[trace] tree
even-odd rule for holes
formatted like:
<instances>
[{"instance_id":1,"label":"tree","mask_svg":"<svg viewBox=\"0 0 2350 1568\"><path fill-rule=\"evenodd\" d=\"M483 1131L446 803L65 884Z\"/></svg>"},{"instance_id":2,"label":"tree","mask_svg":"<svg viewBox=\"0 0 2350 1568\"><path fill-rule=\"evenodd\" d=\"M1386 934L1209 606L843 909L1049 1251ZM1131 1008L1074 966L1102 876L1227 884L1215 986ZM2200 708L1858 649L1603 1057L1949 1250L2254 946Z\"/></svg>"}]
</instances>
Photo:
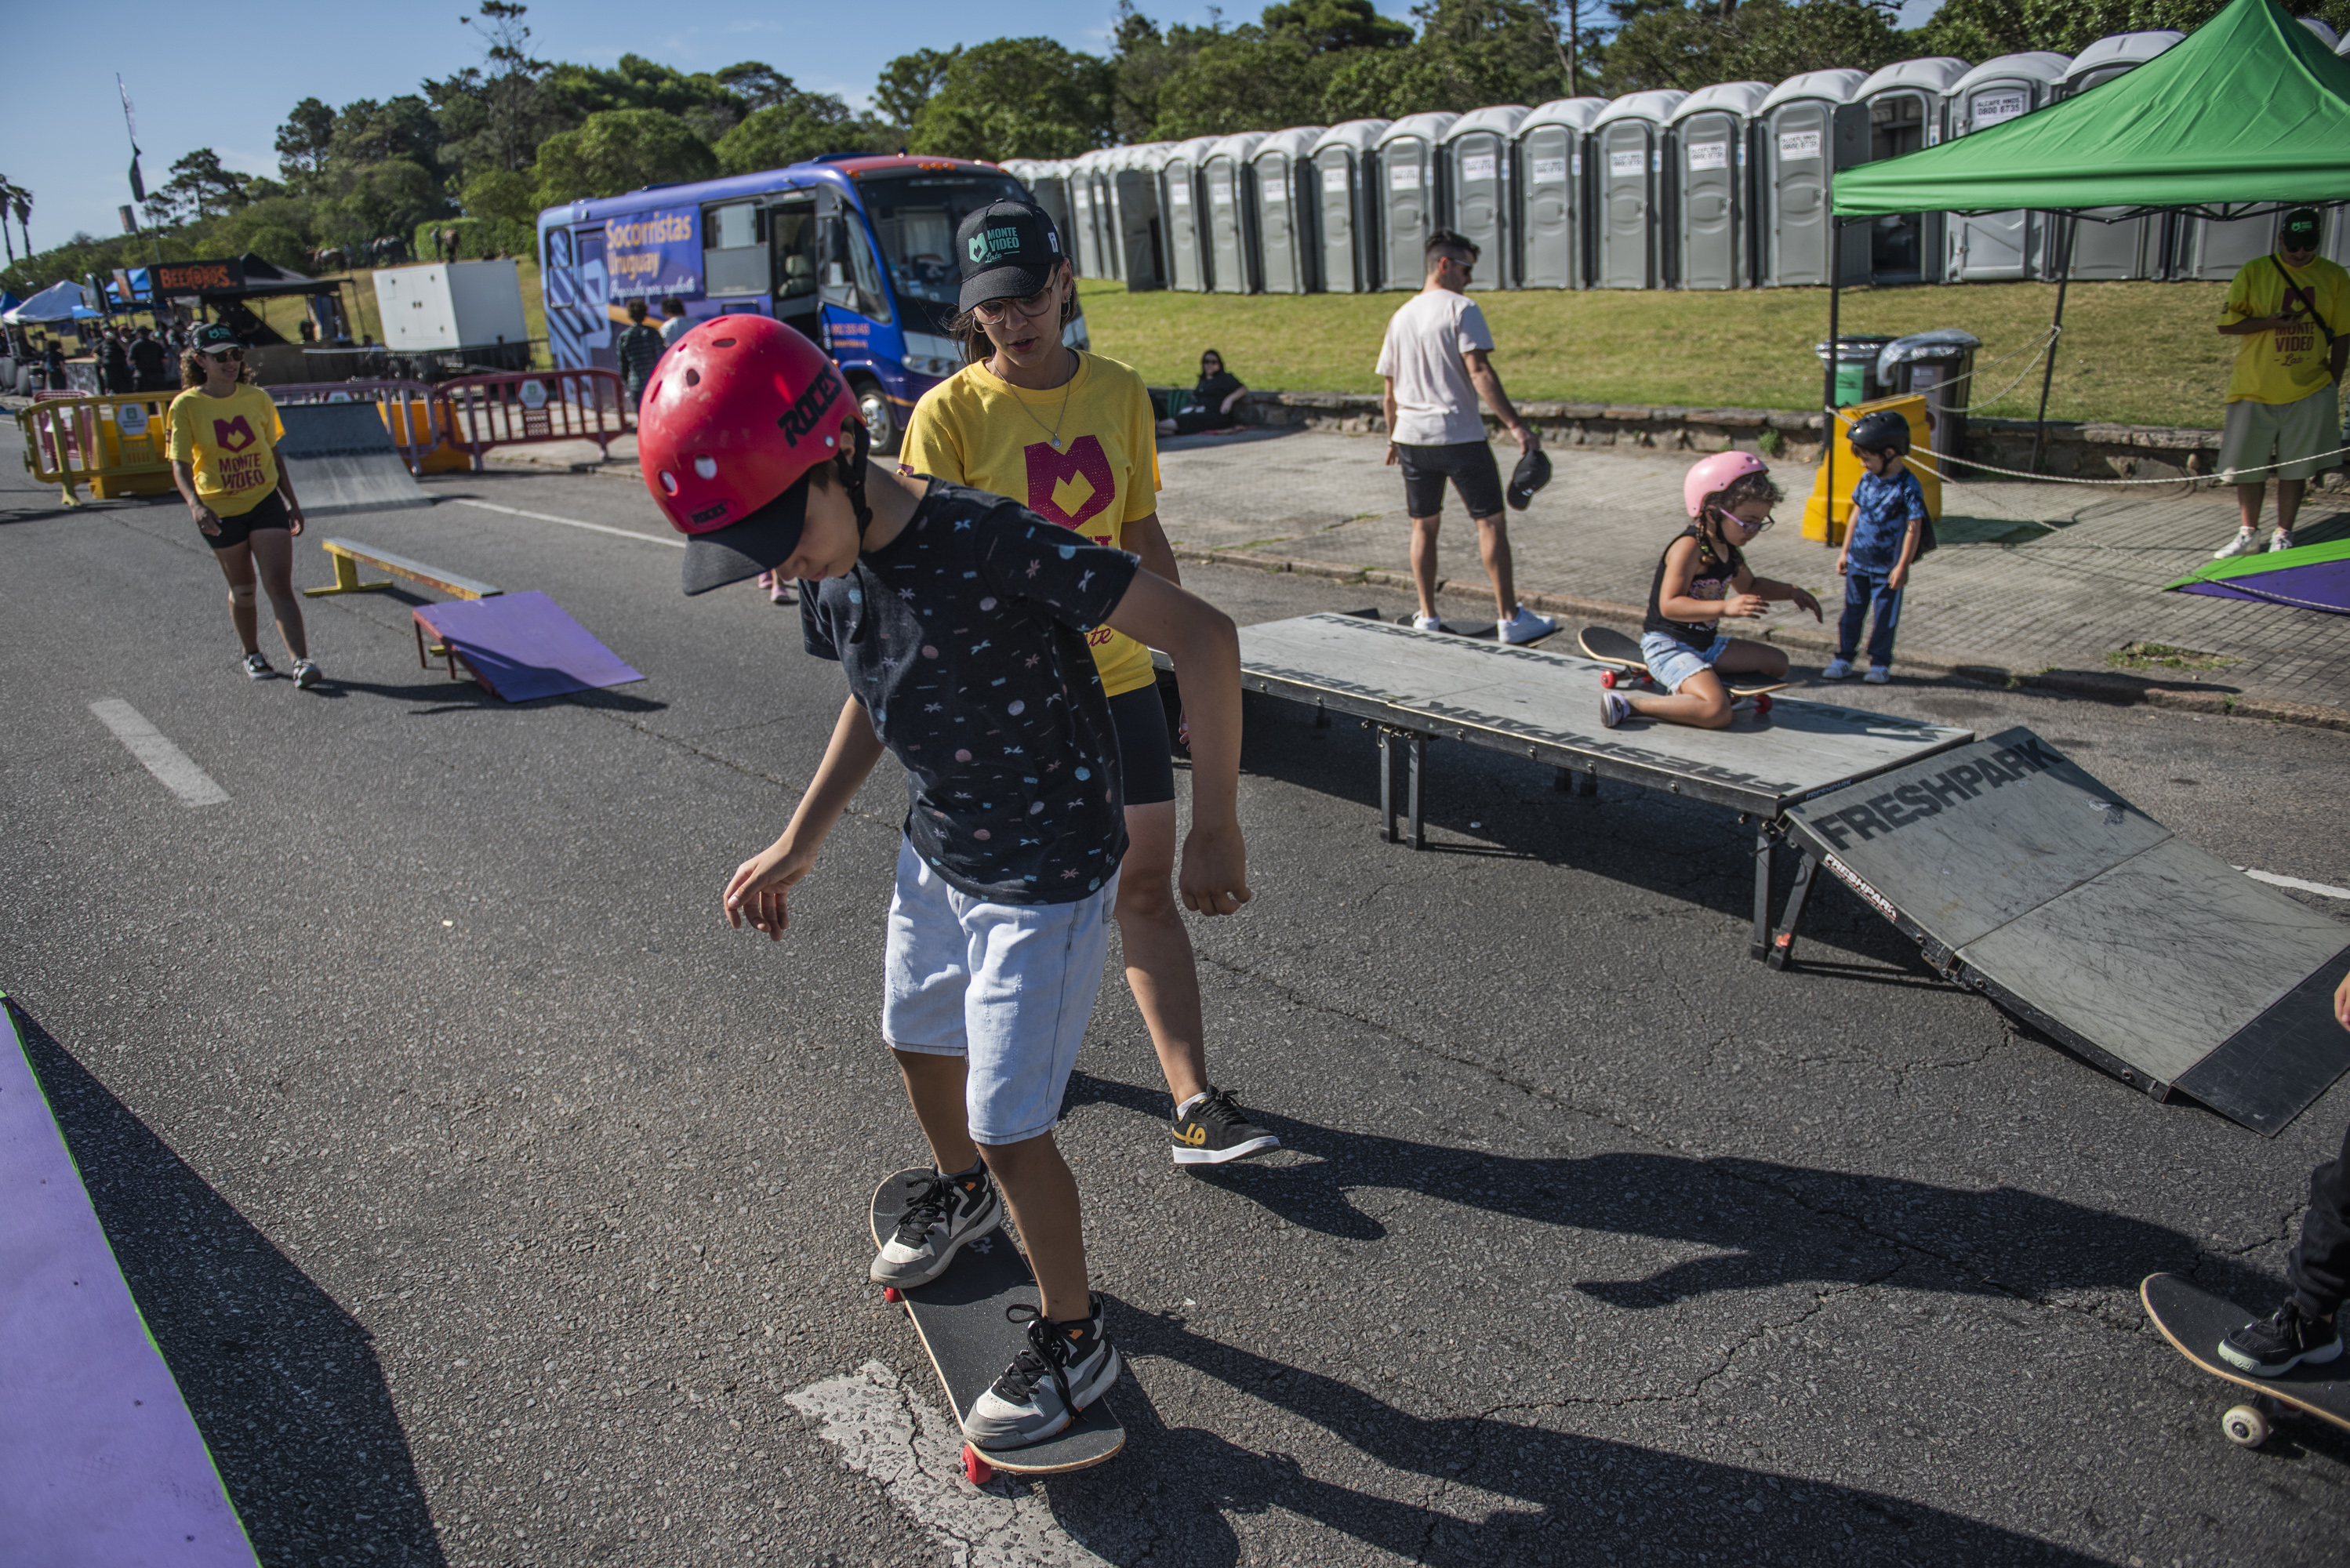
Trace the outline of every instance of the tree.
<instances>
[{"instance_id":1,"label":"tree","mask_svg":"<svg viewBox=\"0 0 2350 1568\"><path fill-rule=\"evenodd\" d=\"M760 62L743 62L714 72L714 79L723 88L742 101L746 114L784 104L798 92L790 78Z\"/></svg>"},{"instance_id":2,"label":"tree","mask_svg":"<svg viewBox=\"0 0 2350 1568\"><path fill-rule=\"evenodd\" d=\"M1268 36L1297 38L1312 54L1326 55L1355 48L1389 48L1408 47L1413 39L1410 26L1380 15L1367 0L1294 0L1266 7L1260 22Z\"/></svg>"},{"instance_id":3,"label":"tree","mask_svg":"<svg viewBox=\"0 0 2350 1568\"><path fill-rule=\"evenodd\" d=\"M281 171L291 181L316 174L325 167L336 125L336 111L313 96L298 101L276 133L275 147L280 157Z\"/></svg>"},{"instance_id":4,"label":"tree","mask_svg":"<svg viewBox=\"0 0 2350 1568\"><path fill-rule=\"evenodd\" d=\"M231 211L244 203L244 188L251 177L224 168L215 151L205 147L183 156L172 165L168 183L150 193L149 208L161 213L166 224L175 224Z\"/></svg>"},{"instance_id":5,"label":"tree","mask_svg":"<svg viewBox=\"0 0 2350 1568\"><path fill-rule=\"evenodd\" d=\"M2040 49L2075 54L2098 38L2122 32L2168 28L2189 32L2224 9L2224 0L1949 0L1920 30L1923 47L1980 62L2002 54ZM2338 33L2350 29L2350 0L2324 0L2318 4L2295 3L2293 11L2328 22Z\"/></svg>"},{"instance_id":6,"label":"tree","mask_svg":"<svg viewBox=\"0 0 2350 1568\"><path fill-rule=\"evenodd\" d=\"M1169 79L1199 51L1222 36L1220 28L1173 24L1163 34L1156 23L1138 11L1131 0L1120 0L1112 34L1113 51L1111 56L1113 136L1121 143L1153 140L1160 116L1160 94Z\"/></svg>"},{"instance_id":7,"label":"tree","mask_svg":"<svg viewBox=\"0 0 2350 1568\"><path fill-rule=\"evenodd\" d=\"M1552 0L1430 0L1413 10L1421 24L1420 36L1409 48L1355 51L1337 67L1324 99L1322 117L1328 121L1371 117L1398 118L1409 113L1431 110L1460 112L1487 105L1518 103L1532 106L1560 96L1566 87L1565 53Z\"/></svg>"},{"instance_id":8,"label":"tree","mask_svg":"<svg viewBox=\"0 0 2350 1568\"><path fill-rule=\"evenodd\" d=\"M609 195L651 184L698 181L716 174L716 160L710 146L673 116L656 109L615 109L591 115L578 130L556 133L540 144L535 167L538 205L546 208L585 198Z\"/></svg>"},{"instance_id":9,"label":"tree","mask_svg":"<svg viewBox=\"0 0 2350 1568\"><path fill-rule=\"evenodd\" d=\"M920 109L910 129L910 144L919 151L1000 161L1009 158L1066 159L1107 143L1112 132L1111 99L1115 78L1109 62L1069 50L1051 38L998 39L962 50L954 57L938 91Z\"/></svg>"},{"instance_id":10,"label":"tree","mask_svg":"<svg viewBox=\"0 0 2350 1568\"><path fill-rule=\"evenodd\" d=\"M551 68L550 63L531 57L526 47L532 33L523 20L528 6L510 0L481 0L476 16L461 18L461 24L473 27L484 41L487 67L480 82L491 152L500 167L518 171L529 165L537 144L538 80Z\"/></svg>"},{"instance_id":11,"label":"tree","mask_svg":"<svg viewBox=\"0 0 2350 1568\"><path fill-rule=\"evenodd\" d=\"M725 173L746 173L782 167L831 151L854 150L880 141L882 128L862 120L843 102L831 95L796 92L790 100L755 111L718 142L714 150L719 169Z\"/></svg>"},{"instance_id":12,"label":"tree","mask_svg":"<svg viewBox=\"0 0 2350 1568\"><path fill-rule=\"evenodd\" d=\"M890 125L911 128L925 105L941 90L962 47L957 46L944 52L925 48L892 59L884 69L876 88L875 104L881 119Z\"/></svg>"},{"instance_id":13,"label":"tree","mask_svg":"<svg viewBox=\"0 0 2350 1568\"><path fill-rule=\"evenodd\" d=\"M1777 82L1805 71L1830 68L1871 69L1917 51L1915 41L1894 28L1892 0L1746 0L1731 9L1708 0L1617 0L1612 7L1620 24L1614 38L1606 47L1601 73L1603 89L1611 96L1658 88L1692 89L1731 79Z\"/></svg>"},{"instance_id":14,"label":"tree","mask_svg":"<svg viewBox=\"0 0 2350 1568\"><path fill-rule=\"evenodd\" d=\"M473 177L463 189L460 203L467 216L501 220L535 227L537 211L536 188L526 175L494 168Z\"/></svg>"},{"instance_id":15,"label":"tree","mask_svg":"<svg viewBox=\"0 0 2350 1568\"><path fill-rule=\"evenodd\" d=\"M1166 50L1171 63L1156 84L1149 136L1162 140L1253 130L1268 130L1315 121L1336 72L1347 62L1373 54L1408 49L1413 41L1410 28L1379 15L1367 0L1297 0L1267 7L1260 23L1182 39L1182 47Z\"/></svg>"},{"instance_id":16,"label":"tree","mask_svg":"<svg viewBox=\"0 0 2350 1568\"><path fill-rule=\"evenodd\" d=\"M687 74L633 54L625 54L610 70L568 63L552 67L541 84L543 96L574 127L598 113L619 109L652 109L676 116L706 142L714 140L736 125L749 110L743 100L709 74ZM790 83L764 67L753 66L789 90Z\"/></svg>"},{"instance_id":17,"label":"tree","mask_svg":"<svg viewBox=\"0 0 2350 1568\"><path fill-rule=\"evenodd\" d=\"M336 119L328 148L332 160L348 165L366 165L401 158L437 171L442 133L430 102L417 95L403 95L380 104L366 99L346 105Z\"/></svg>"}]
</instances>

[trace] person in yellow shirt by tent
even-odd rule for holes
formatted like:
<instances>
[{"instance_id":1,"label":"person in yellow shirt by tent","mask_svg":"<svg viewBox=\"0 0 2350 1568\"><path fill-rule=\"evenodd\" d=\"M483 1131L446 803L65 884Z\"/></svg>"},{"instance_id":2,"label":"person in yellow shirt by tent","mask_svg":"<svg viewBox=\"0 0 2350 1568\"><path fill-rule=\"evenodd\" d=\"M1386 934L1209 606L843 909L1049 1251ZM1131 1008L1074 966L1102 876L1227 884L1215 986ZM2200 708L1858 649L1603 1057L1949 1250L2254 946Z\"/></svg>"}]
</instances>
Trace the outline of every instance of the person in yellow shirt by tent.
<instances>
[{"instance_id":1,"label":"person in yellow shirt by tent","mask_svg":"<svg viewBox=\"0 0 2350 1568\"><path fill-rule=\"evenodd\" d=\"M2277 519L2270 550L2291 549L2293 527L2310 479L2339 465L2338 390L2350 353L2350 272L2318 254L2320 214L2311 207L2285 214L2276 252L2250 262L2236 273L2217 330L2243 339L2230 381L2220 463L2222 476L2236 484L2241 526L2234 538L2213 554L2219 559L2254 552L2266 481L2272 473L2277 482Z\"/></svg>"}]
</instances>

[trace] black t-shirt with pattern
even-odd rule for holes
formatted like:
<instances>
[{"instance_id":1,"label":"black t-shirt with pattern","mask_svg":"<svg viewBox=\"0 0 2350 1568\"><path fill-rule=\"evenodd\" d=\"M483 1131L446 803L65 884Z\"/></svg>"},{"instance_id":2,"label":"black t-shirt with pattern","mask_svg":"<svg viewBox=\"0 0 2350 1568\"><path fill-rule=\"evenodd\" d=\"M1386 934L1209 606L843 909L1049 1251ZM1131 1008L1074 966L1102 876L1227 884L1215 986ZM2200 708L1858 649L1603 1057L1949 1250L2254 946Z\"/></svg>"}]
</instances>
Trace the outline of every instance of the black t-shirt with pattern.
<instances>
[{"instance_id":1,"label":"black t-shirt with pattern","mask_svg":"<svg viewBox=\"0 0 2350 1568\"><path fill-rule=\"evenodd\" d=\"M1098 890L1115 871L1127 847L1117 739L1087 634L1117 607L1139 567L1134 556L1096 545L1007 499L935 479L902 532L884 547L864 553L847 576L802 587L803 627L807 652L838 661L885 745L910 771L908 836L920 857L957 889L992 901L1024 905L1076 901Z\"/></svg>"}]
</instances>

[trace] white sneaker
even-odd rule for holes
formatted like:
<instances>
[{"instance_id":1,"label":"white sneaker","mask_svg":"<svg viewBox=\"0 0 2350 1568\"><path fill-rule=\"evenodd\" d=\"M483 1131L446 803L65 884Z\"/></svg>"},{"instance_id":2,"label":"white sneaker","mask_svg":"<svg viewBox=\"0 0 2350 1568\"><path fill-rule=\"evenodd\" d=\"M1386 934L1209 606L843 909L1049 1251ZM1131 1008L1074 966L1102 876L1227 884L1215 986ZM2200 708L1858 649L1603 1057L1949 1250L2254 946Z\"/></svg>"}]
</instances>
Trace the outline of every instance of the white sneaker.
<instances>
[{"instance_id":1,"label":"white sneaker","mask_svg":"<svg viewBox=\"0 0 2350 1568\"><path fill-rule=\"evenodd\" d=\"M1497 639L1501 643L1515 645L1529 643L1556 632L1558 625L1556 618L1533 614L1521 604L1516 606L1512 618L1498 624L1496 629Z\"/></svg>"},{"instance_id":2,"label":"white sneaker","mask_svg":"<svg viewBox=\"0 0 2350 1568\"><path fill-rule=\"evenodd\" d=\"M2293 537L2289 530L2279 528L2273 530L2268 548L2272 552L2281 552L2293 548Z\"/></svg>"},{"instance_id":3,"label":"white sneaker","mask_svg":"<svg viewBox=\"0 0 2350 1568\"><path fill-rule=\"evenodd\" d=\"M1865 683L1878 685L1889 684L1890 676L1889 666L1876 665L1870 667L1863 677Z\"/></svg>"},{"instance_id":4,"label":"white sneaker","mask_svg":"<svg viewBox=\"0 0 2350 1568\"><path fill-rule=\"evenodd\" d=\"M2222 559L2254 553L2258 550L2255 534L2252 529L2241 529L2231 541L2213 553L2213 559Z\"/></svg>"},{"instance_id":5,"label":"white sneaker","mask_svg":"<svg viewBox=\"0 0 2350 1568\"><path fill-rule=\"evenodd\" d=\"M1823 680L1840 680L1851 676L1853 669L1852 660L1837 656L1822 668L1820 675Z\"/></svg>"},{"instance_id":6,"label":"white sneaker","mask_svg":"<svg viewBox=\"0 0 2350 1568\"><path fill-rule=\"evenodd\" d=\"M1433 616L1414 616L1412 623L1415 628L1424 631L1439 631L1442 629L1442 624L1440 618Z\"/></svg>"},{"instance_id":7,"label":"white sneaker","mask_svg":"<svg viewBox=\"0 0 2350 1568\"><path fill-rule=\"evenodd\" d=\"M1633 715L1634 711L1627 698L1611 690L1604 690L1600 695L1600 720L1604 727L1613 729Z\"/></svg>"}]
</instances>

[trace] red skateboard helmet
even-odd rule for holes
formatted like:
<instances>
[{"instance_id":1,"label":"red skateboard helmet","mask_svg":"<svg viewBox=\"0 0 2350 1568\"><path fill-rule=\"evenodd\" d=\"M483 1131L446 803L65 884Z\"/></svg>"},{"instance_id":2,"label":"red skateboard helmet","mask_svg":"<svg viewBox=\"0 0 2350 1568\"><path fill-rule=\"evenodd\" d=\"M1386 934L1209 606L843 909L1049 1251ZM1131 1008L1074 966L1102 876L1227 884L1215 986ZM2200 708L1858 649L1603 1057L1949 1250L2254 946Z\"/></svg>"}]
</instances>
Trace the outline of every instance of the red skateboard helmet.
<instances>
[{"instance_id":1,"label":"red skateboard helmet","mask_svg":"<svg viewBox=\"0 0 2350 1568\"><path fill-rule=\"evenodd\" d=\"M671 524L688 538L684 591L694 595L775 568L795 550L805 517L807 474L820 463L848 454L855 465L847 472L860 502L865 441L856 402L837 367L811 339L771 317L744 314L712 317L692 327L662 355L640 400L638 434L640 466L650 494ZM855 436L844 441L843 425L854 426Z\"/></svg>"},{"instance_id":2,"label":"red skateboard helmet","mask_svg":"<svg viewBox=\"0 0 2350 1568\"><path fill-rule=\"evenodd\" d=\"M1768 472L1768 465L1757 455L1731 450L1706 457L1692 466L1684 479L1684 500L1689 517L1700 518L1705 498L1727 488L1734 481L1749 474Z\"/></svg>"}]
</instances>

